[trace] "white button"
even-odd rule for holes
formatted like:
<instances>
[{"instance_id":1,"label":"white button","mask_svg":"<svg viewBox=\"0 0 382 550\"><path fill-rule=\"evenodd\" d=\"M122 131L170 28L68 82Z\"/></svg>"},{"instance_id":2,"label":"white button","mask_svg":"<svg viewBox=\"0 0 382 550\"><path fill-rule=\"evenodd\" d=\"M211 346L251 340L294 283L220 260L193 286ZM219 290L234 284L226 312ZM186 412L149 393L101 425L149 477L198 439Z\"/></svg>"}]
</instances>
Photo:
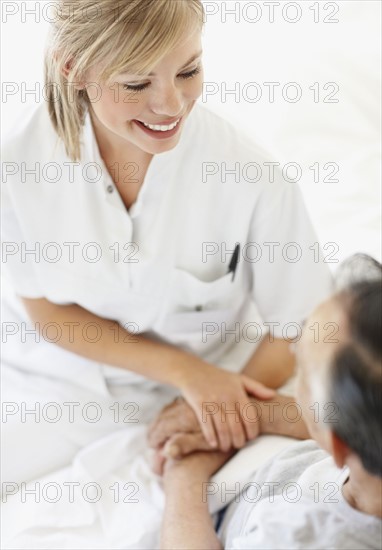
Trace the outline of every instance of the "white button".
<instances>
[{"instance_id":1,"label":"white button","mask_svg":"<svg viewBox=\"0 0 382 550\"><path fill-rule=\"evenodd\" d=\"M112 193L114 189L112 185L108 185L107 190L109 193Z\"/></svg>"}]
</instances>

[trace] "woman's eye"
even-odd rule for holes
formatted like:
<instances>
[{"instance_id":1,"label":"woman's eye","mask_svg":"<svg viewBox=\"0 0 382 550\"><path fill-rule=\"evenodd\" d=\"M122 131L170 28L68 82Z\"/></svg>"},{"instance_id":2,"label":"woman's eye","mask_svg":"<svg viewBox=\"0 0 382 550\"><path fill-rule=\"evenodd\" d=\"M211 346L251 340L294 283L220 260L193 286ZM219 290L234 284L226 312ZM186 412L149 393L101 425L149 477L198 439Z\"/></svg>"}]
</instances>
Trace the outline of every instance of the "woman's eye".
<instances>
[{"instance_id":1,"label":"woman's eye","mask_svg":"<svg viewBox=\"0 0 382 550\"><path fill-rule=\"evenodd\" d=\"M134 85L124 84L122 85L123 89L127 91L140 92L147 88L149 85L147 82L146 84ZM184 80L192 78L199 74L201 70L200 66L193 70L186 73L179 74L178 77L184 79Z\"/></svg>"},{"instance_id":2,"label":"woman's eye","mask_svg":"<svg viewBox=\"0 0 382 550\"><path fill-rule=\"evenodd\" d=\"M148 84L137 85L133 85L123 84L122 86L124 90L129 91L134 91L139 92L144 90L148 85Z\"/></svg>"},{"instance_id":3,"label":"woman's eye","mask_svg":"<svg viewBox=\"0 0 382 550\"><path fill-rule=\"evenodd\" d=\"M195 77L196 75L200 73L201 69L200 65L193 70L189 72L179 75L179 77L183 79L187 79Z\"/></svg>"}]
</instances>

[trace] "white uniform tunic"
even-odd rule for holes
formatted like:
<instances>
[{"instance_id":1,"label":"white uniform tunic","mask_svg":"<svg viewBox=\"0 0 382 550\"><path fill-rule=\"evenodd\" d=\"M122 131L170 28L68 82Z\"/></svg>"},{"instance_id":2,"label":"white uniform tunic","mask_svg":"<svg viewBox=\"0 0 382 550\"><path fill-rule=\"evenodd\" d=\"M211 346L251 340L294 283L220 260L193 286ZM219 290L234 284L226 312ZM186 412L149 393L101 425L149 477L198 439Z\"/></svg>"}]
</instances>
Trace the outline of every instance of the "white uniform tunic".
<instances>
[{"instance_id":1,"label":"white uniform tunic","mask_svg":"<svg viewBox=\"0 0 382 550\"><path fill-rule=\"evenodd\" d=\"M153 156L136 201L128 211L101 158L90 119L87 115L81 142L81 163L71 163L50 122L46 105L42 104L30 113L7 140L3 154L2 259L6 282L3 294L3 363L20 371L68 383L110 398L109 385L133 386L149 396L157 384L137 374L81 357L58 346L53 339L61 337L54 326L47 327L43 337L26 331L37 327L28 318L19 297L44 298L56 304L76 304L101 317L117 321L128 330L176 345L224 368L239 371L253 352L270 323L275 337L295 336L297 326L316 304L330 293L332 281L328 266L316 255L317 241L298 186L283 180L276 169L273 182L265 163L273 161L228 122L197 103L186 121L179 143L172 150ZM240 253L234 281L228 267L236 243L240 243ZM89 339L97 339L97 327L89 326L86 334ZM73 336L79 335L73 325Z\"/></svg>"}]
</instances>

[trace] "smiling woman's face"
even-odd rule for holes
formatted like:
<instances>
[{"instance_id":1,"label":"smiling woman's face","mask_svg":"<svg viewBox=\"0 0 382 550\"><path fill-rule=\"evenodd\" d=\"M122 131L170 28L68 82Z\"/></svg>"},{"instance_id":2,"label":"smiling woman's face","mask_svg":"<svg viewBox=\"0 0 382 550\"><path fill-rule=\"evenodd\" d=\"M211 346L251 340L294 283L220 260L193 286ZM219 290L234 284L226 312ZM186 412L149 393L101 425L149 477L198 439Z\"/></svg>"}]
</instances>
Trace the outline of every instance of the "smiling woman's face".
<instances>
[{"instance_id":1,"label":"smiling woman's face","mask_svg":"<svg viewBox=\"0 0 382 550\"><path fill-rule=\"evenodd\" d=\"M163 58L154 68L151 75L139 76L128 73L121 74L109 85L103 85L98 81L99 68L95 67L88 73L85 85L89 97L91 115L98 139L108 154L117 155L126 150L147 153L153 155L172 149L178 142L186 119L202 92L203 82L201 31L198 30L186 41ZM161 126L162 128L148 129L142 123Z\"/></svg>"}]
</instances>

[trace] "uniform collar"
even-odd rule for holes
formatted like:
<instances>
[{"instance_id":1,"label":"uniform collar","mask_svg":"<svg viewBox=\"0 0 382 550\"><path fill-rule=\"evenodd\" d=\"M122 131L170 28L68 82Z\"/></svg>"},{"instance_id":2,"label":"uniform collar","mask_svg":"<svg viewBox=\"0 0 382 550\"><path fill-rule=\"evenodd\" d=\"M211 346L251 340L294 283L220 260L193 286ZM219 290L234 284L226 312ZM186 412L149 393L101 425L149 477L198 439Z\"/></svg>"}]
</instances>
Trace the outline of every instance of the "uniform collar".
<instances>
[{"instance_id":1,"label":"uniform collar","mask_svg":"<svg viewBox=\"0 0 382 550\"><path fill-rule=\"evenodd\" d=\"M191 112L186 122L180 139L176 147L166 152L155 155L152 158L146 173L144 181L140 189L135 202L128 211L130 217L135 217L139 215L144 204L147 204L152 201L156 201L163 191L163 188L170 179L170 171L175 170L177 162L182 156L182 150L186 149L187 135L190 131L190 119L193 113ZM100 177L97 182L101 187L105 201L118 209L126 210L122 200L109 173L106 168L100 153L94 132L89 111L86 112L83 130L81 148L82 156L81 154L82 163L96 164L95 169L99 171Z\"/></svg>"}]
</instances>

